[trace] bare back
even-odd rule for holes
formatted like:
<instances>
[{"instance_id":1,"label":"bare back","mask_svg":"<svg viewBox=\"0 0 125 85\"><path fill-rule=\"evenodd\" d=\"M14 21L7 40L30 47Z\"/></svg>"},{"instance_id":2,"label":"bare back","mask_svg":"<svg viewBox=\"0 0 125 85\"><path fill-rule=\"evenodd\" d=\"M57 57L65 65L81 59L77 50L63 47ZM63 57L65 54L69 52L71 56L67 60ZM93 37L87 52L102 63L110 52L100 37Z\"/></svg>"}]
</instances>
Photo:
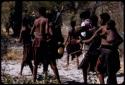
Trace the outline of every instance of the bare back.
<instances>
[{"instance_id":1,"label":"bare back","mask_svg":"<svg viewBox=\"0 0 125 85\"><path fill-rule=\"evenodd\" d=\"M39 17L39 18L35 20L34 25L34 36L35 36L33 44L34 47L40 47L41 43L40 45L41 41L45 41L46 40L46 36L45 35L48 29L48 19L43 17Z\"/></svg>"},{"instance_id":2,"label":"bare back","mask_svg":"<svg viewBox=\"0 0 125 85\"><path fill-rule=\"evenodd\" d=\"M42 35L46 32L48 24L48 22L47 18L41 17L37 19L36 19L34 23L35 28L34 33L35 37L38 38L43 38L43 36Z\"/></svg>"}]
</instances>

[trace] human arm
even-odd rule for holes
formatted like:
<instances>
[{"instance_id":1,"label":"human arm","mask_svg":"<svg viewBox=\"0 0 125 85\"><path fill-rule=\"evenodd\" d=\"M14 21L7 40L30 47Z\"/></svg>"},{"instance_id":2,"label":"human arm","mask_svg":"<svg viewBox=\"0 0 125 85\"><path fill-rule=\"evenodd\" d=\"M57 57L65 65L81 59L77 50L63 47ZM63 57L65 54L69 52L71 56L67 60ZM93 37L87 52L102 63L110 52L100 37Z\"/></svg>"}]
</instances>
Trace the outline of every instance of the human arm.
<instances>
[{"instance_id":1,"label":"human arm","mask_svg":"<svg viewBox=\"0 0 125 85\"><path fill-rule=\"evenodd\" d=\"M31 27L30 35L32 35L35 27L35 25L33 25L32 29Z\"/></svg>"},{"instance_id":2,"label":"human arm","mask_svg":"<svg viewBox=\"0 0 125 85\"><path fill-rule=\"evenodd\" d=\"M79 41L83 43L88 43L92 41L97 34L102 30L101 26L97 31L96 30L92 37L86 40L85 40Z\"/></svg>"},{"instance_id":3,"label":"human arm","mask_svg":"<svg viewBox=\"0 0 125 85\"><path fill-rule=\"evenodd\" d=\"M26 28L23 26L22 27L20 31L20 34L18 40L16 41L20 43L21 41L22 43L23 36L23 32L24 32Z\"/></svg>"}]
</instances>

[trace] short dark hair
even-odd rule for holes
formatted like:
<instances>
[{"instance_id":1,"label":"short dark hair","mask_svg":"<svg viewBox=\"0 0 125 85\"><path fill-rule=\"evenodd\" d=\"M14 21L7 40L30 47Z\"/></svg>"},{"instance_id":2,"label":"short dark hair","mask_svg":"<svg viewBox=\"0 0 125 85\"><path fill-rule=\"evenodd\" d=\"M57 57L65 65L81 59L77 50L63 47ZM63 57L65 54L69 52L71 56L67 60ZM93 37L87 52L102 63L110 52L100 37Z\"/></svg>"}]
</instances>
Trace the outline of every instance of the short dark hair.
<instances>
[{"instance_id":1,"label":"short dark hair","mask_svg":"<svg viewBox=\"0 0 125 85\"><path fill-rule=\"evenodd\" d=\"M73 28L76 24L76 21L74 20L73 19L70 23Z\"/></svg>"},{"instance_id":2,"label":"short dark hair","mask_svg":"<svg viewBox=\"0 0 125 85\"><path fill-rule=\"evenodd\" d=\"M107 26L110 28L108 29L115 30L115 26L116 24L114 20L110 20L107 22Z\"/></svg>"},{"instance_id":3,"label":"short dark hair","mask_svg":"<svg viewBox=\"0 0 125 85\"><path fill-rule=\"evenodd\" d=\"M100 18L105 22L109 21L110 19L110 15L107 13L102 13L101 15L100 13Z\"/></svg>"},{"instance_id":4,"label":"short dark hair","mask_svg":"<svg viewBox=\"0 0 125 85\"><path fill-rule=\"evenodd\" d=\"M90 11L88 10L85 11L80 14L80 17L81 19L84 18L86 19L90 17Z\"/></svg>"},{"instance_id":5,"label":"short dark hair","mask_svg":"<svg viewBox=\"0 0 125 85\"><path fill-rule=\"evenodd\" d=\"M40 7L38 10L39 14L43 16L47 15L46 14L46 8L44 7Z\"/></svg>"},{"instance_id":6,"label":"short dark hair","mask_svg":"<svg viewBox=\"0 0 125 85\"><path fill-rule=\"evenodd\" d=\"M92 25L97 27L98 23L98 19L97 14L96 16L95 14L91 16L90 19L92 23Z\"/></svg>"}]
</instances>

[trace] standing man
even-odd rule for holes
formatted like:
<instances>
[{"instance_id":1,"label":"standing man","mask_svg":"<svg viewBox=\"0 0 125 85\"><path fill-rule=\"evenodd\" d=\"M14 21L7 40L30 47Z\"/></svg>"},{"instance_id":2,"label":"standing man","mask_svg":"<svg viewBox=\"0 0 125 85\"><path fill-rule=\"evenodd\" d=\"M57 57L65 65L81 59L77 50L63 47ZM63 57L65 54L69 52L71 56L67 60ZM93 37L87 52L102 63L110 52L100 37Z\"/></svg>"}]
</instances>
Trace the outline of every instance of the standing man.
<instances>
[{"instance_id":1,"label":"standing man","mask_svg":"<svg viewBox=\"0 0 125 85\"><path fill-rule=\"evenodd\" d=\"M43 64L44 64L44 72L47 73L49 63L51 67L54 72L56 79L57 77L58 83L61 83L57 67L56 60L57 59L61 56L58 54L58 47L63 45L60 44L62 44L64 40L62 36L61 29L61 21L59 21L61 16L60 15L56 16L56 14L57 14L55 10L52 10L51 13L50 13L46 15L50 15L46 17L48 17L49 25L48 31L49 31L47 35L48 35L46 43L47 43L46 51L47 49L46 53L47 51L46 56L46 57ZM55 21L56 20L58 21Z\"/></svg>"},{"instance_id":2,"label":"standing man","mask_svg":"<svg viewBox=\"0 0 125 85\"><path fill-rule=\"evenodd\" d=\"M38 65L44 61L42 60L46 60L44 59L46 56L46 50L47 52L46 47L46 37L48 26L48 20L49 19L45 18L46 9L44 7L40 7L38 10L38 16L37 17L39 18L35 19L33 27L31 31L31 33L34 37L32 45L33 47L33 56L34 64L33 75L34 81L36 81L37 75L37 73Z\"/></svg>"},{"instance_id":3,"label":"standing man","mask_svg":"<svg viewBox=\"0 0 125 85\"><path fill-rule=\"evenodd\" d=\"M32 73L33 73L33 66L31 60L32 62L32 44L30 32L31 30L31 26L30 17L28 13L28 10L26 10L25 9L24 14L22 21L22 28L20 33L19 42L23 41L24 46L22 47L24 48L23 51L23 58L21 66L20 75L22 75L22 72L25 65L29 65L30 68Z\"/></svg>"},{"instance_id":4,"label":"standing man","mask_svg":"<svg viewBox=\"0 0 125 85\"><path fill-rule=\"evenodd\" d=\"M90 71L95 71L96 62L99 55L99 53L98 49L100 45L101 41L100 36L97 35L91 42L88 42L87 42L83 44L88 44L89 43L89 47L87 53L86 52L85 56L79 66L78 69L82 69L83 73L84 83L87 84L87 73ZM93 33L98 29L97 25L98 19L96 15L91 15L93 16L89 17L90 22L88 22L88 24L84 21L82 24L83 26L84 24L84 28L82 28L87 30L87 32L85 31L87 36L89 36L84 38L83 36L83 40L86 39L87 39L93 35L91 34L95 34ZM86 12L82 12L85 14L81 14L81 17L88 16ZM87 25L89 25L90 23L90 26Z\"/></svg>"},{"instance_id":5,"label":"standing man","mask_svg":"<svg viewBox=\"0 0 125 85\"><path fill-rule=\"evenodd\" d=\"M71 29L68 34L68 39L67 37L66 43L68 42L67 46L66 44L67 55L67 65L66 66L70 65L69 64L69 57L71 53L71 59L73 60L76 56L77 62L77 68L79 65L79 58L78 58L81 54L82 53L80 43L75 43L76 40L79 39L79 32L77 32L75 28L76 26L76 20L72 19L71 20L71 24L70 22L71 28L69 29ZM73 53L74 52L76 53Z\"/></svg>"},{"instance_id":6,"label":"standing man","mask_svg":"<svg viewBox=\"0 0 125 85\"><path fill-rule=\"evenodd\" d=\"M56 35L53 29L55 29L54 27L52 30L52 24L49 24L48 19L46 17L46 9L44 7L40 7L38 13L39 11L39 17L35 20L33 30L32 28L31 34L33 31L34 35L33 47L34 49L34 63L35 65L33 75L34 73L34 81L36 81L37 72L37 68L40 62L41 63L42 61L43 65L43 70L45 74L45 79L46 79L48 68L49 63L50 65L53 70L56 77L59 83L61 83L59 76L58 70L56 64L56 59L58 55L57 56L57 52L58 42L57 41L58 39L55 40L55 38L58 36L54 36L54 34Z\"/></svg>"}]
</instances>

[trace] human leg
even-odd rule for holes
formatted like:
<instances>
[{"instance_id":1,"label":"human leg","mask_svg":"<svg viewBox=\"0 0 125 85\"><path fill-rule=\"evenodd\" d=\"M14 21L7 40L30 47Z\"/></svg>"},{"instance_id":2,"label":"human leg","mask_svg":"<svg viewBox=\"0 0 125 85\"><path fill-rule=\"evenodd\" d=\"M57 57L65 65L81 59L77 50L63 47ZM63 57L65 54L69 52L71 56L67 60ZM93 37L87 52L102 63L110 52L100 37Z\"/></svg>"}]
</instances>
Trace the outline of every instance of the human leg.
<instances>
[{"instance_id":1,"label":"human leg","mask_svg":"<svg viewBox=\"0 0 125 85\"><path fill-rule=\"evenodd\" d=\"M55 75L59 83L61 83L58 70L56 65L56 61L54 59L50 64L51 68L52 68Z\"/></svg>"}]
</instances>

